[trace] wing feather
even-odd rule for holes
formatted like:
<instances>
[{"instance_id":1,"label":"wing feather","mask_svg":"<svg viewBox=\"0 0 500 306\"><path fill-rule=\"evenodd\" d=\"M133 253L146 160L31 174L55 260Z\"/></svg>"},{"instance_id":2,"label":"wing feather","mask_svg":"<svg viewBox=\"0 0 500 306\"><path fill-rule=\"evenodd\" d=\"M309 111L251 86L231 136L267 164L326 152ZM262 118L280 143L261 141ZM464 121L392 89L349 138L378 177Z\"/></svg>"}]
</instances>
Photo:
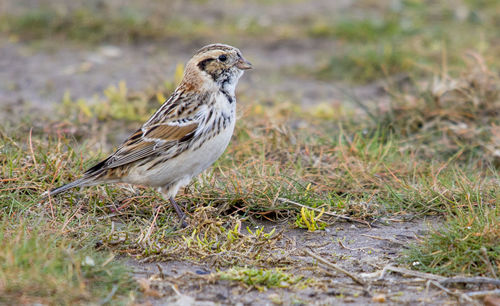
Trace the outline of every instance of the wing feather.
<instances>
[{"instance_id":1,"label":"wing feather","mask_svg":"<svg viewBox=\"0 0 500 306\"><path fill-rule=\"evenodd\" d=\"M156 155L162 154L171 147L190 140L195 134L200 125L200 118L199 113L203 105L198 98L194 100L192 96L181 95L183 94L176 91L145 124L128 138L122 144L114 153L101 163L90 169L85 173L89 174L103 170L123 166ZM197 101L195 104L190 101Z\"/></svg>"},{"instance_id":2,"label":"wing feather","mask_svg":"<svg viewBox=\"0 0 500 306\"><path fill-rule=\"evenodd\" d=\"M143 135L138 140L133 143L127 143L127 141L112 155L106 164L106 168L113 168L134 162L150 156L160 154L174 145L179 141L183 139L186 141L186 136L195 132L198 126L198 123L193 123L185 126L176 126L158 125L146 132L140 131Z\"/></svg>"}]
</instances>

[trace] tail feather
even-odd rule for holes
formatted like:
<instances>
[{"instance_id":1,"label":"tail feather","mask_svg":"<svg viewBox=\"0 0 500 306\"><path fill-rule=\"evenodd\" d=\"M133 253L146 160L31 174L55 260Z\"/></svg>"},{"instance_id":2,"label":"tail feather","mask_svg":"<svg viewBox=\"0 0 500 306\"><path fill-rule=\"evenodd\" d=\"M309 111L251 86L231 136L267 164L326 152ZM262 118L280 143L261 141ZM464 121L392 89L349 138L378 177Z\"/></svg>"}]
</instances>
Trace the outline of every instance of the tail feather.
<instances>
[{"instance_id":1,"label":"tail feather","mask_svg":"<svg viewBox=\"0 0 500 306\"><path fill-rule=\"evenodd\" d=\"M89 186L94 184L92 184L93 178L84 178L86 177L79 179L72 182L64 185L60 187L47 191L46 192L42 194L42 197L54 196L61 193L65 192L70 189L77 187L84 186Z\"/></svg>"},{"instance_id":2,"label":"tail feather","mask_svg":"<svg viewBox=\"0 0 500 306\"><path fill-rule=\"evenodd\" d=\"M110 183L118 180L112 180L108 178L106 179L101 179L101 176L106 173L107 168L105 167L106 163L109 158L99 163L93 167L87 170L83 175L84 177L81 178L62 186L45 192L42 195L43 199L49 196L54 196L61 193L65 192L70 189L77 187L91 186L106 182Z\"/></svg>"}]
</instances>

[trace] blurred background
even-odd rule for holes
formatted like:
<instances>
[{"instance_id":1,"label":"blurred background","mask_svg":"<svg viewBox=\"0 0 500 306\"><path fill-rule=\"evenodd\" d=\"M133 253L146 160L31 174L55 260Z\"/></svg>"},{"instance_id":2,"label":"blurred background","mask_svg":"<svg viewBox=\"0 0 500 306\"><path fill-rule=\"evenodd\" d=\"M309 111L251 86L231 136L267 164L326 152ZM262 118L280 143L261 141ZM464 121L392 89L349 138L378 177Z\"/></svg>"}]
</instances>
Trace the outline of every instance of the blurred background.
<instances>
[{"instance_id":1,"label":"blurred background","mask_svg":"<svg viewBox=\"0 0 500 306\"><path fill-rule=\"evenodd\" d=\"M88 101L99 101L97 97L106 97L104 91L110 86L126 85L127 94L137 91L158 91L166 81L175 83L174 75L197 49L208 43L221 42L237 46L256 67L241 80L239 91L244 92L243 103L257 101L264 103L288 102L302 106L321 105L320 112L361 99L365 104L383 104L385 91L381 89L387 82L403 82L410 76L418 79L426 75L440 74L444 68L449 74L464 66L472 54L480 55L489 65L498 66L496 59L500 50L500 2L495 0L453 0L433 1L401 0L342 0L336 1L322 0L194 1L54 0L0 0L0 104L4 113L20 111L18 106L29 105L47 110L65 100L82 98Z\"/></svg>"}]
</instances>

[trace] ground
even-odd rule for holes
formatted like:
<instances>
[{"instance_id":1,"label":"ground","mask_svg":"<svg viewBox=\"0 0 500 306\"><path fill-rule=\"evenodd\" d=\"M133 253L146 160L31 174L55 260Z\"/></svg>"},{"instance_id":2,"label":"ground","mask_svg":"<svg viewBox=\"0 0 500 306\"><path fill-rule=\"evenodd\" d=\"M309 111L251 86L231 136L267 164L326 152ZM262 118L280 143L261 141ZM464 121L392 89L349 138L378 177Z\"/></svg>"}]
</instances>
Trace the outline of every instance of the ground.
<instances>
[{"instance_id":1,"label":"ground","mask_svg":"<svg viewBox=\"0 0 500 306\"><path fill-rule=\"evenodd\" d=\"M4 267L0 279L0 303L62 303L219 304L422 304L436 305L474 302L465 293L494 290L499 261L498 163L500 150L497 76L494 55L500 44L490 31L498 21L492 11L499 7L493 2L475 6L466 1L452 1L454 9L421 6L417 1L394 1L390 6L372 1L292 1L221 2L203 1L171 1L167 10L161 2L135 3L125 9L120 1L69 6L57 1L37 3L6 1L3 5L6 18L0 24L0 118L5 122L1 131L2 173L0 177L3 218L0 237L6 241L34 239L38 249L48 248L61 255L62 268L49 275L47 288L22 277L12 283L7 275L35 274L15 259L31 249L6 248L2 258L12 258L16 270ZM189 228L179 230L174 214L157 193L143 187L94 187L46 201L40 199L41 192L73 179L120 143L170 94L182 72L182 66L199 47L215 41L236 45L256 68L244 74L238 86L239 123L231 146L213 168L178 196L189 217ZM454 276L488 277L491 283L445 287L439 283ZM54 289L59 271L76 276L69 278L70 290ZM336 264L361 280L363 284L330 266ZM50 263L56 254L39 254ZM119 274L127 266L133 274ZM104 285L98 290L92 287L101 281ZM322 263L314 254L331 263Z\"/></svg>"},{"instance_id":2,"label":"ground","mask_svg":"<svg viewBox=\"0 0 500 306\"><path fill-rule=\"evenodd\" d=\"M354 303L367 305L372 303L373 296L383 294L389 303L405 303L410 304L422 302L428 304L442 304L449 300L443 293L435 290L425 291L425 280L412 282L398 274L387 275L384 280L364 288L369 288L365 294L363 286L359 286L346 276L324 267L318 267L313 259L303 251L309 248L331 262L342 261L342 266L354 273L370 273L381 272L385 266L396 263L402 246L407 243L414 240L417 235L423 234L428 224L426 219L414 222L396 222L389 225L368 227L344 223L339 223L320 233L311 233L291 228L287 224L277 226L268 222L262 224L269 229L274 228L283 229L283 237L278 243L279 250L285 252L284 259L287 264L284 269L292 274L318 278L323 283L320 289L307 286L297 289L271 289L264 291L252 290L224 281L209 281L211 272L215 274L218 270L208 264L177 261L167 262L141 263L130 261L139 277L151 278L151 284L174 284L181 295L177 294L168 287L164 297L158 300L154 300L153 304L160 304L184 299L185 294L195 301L209 303L259 305L271 303L286 304L316 303L325 304Z\"/></svg>"}]
</instances>

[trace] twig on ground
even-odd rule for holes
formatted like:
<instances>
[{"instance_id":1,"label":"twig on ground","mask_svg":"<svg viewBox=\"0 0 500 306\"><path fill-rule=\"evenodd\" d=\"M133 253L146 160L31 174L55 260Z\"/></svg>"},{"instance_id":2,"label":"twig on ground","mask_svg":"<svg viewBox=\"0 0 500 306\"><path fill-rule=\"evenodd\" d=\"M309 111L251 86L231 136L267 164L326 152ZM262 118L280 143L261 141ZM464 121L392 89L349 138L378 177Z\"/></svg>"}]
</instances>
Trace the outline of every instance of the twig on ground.
<instances>
[{"instance_id":1,"label":"twig on ground","mask_svg":"<svg viewBox=\"0 0 500 306\"><path fill-rule=\"evenodd\" d=\"M397 272L397 273L409 275L420 278L437 281L439 282L445 279L447 279L446 278L442 276L429 273L420 272L407 269L403 268L396 267L389 265L385 267L384 268L380 277L379 276L379 280L384 278L387 271Z\"/></svg>"},{"instance_id":2,"label":"twig on ground","mask_svg":"<svg viewBox=\"0 0 500 306\"><path fill-rule=\"evenodd\" d=\"M149 239L152 233L154 226L155 228L157 218L162 207L163 206L159 206L157 209L153 219L149 228L146 235L145 234L144 241L150 240Z\"/></svg>"},{"instance_id":3,"label":"twig on ground","mask_svg":"<svg viewBox=\"0 0 500 306\"><path fill-rule=\"evenodd\" d=\"M500 295L500 289L496 289L494 290L478 291L474 292L470 292L465 294L466 295L469 297L474 298L479 298L484 297L490 295Z\"/></svg>"},{"instance_id":4,"label":"twig on ground","mask_svg":"<svg viewBox=\"0 0 500 306\"><path fill-rule=\"evenodd\" d=\"M377 250L371 247L352 248L346 247L341 240L338 240L339 245L343 248L349 250L354 251L358 251L368 249L370 249L374 251L378 251Z\"/></svg>"},{"instance_id":5,"label":"twig on ground","mask_svg":"<svg viewBox=\"0 0 500 306\"><path fill-rule=\"evenodd\" d=\"M383 279L385 275L386 271L391 271L416 277L428 280L427 285L428 287L431 284L447 293L447 294L451 295L475 305L479 305L474 301L470 297L481 297L492 294L500 294L500 289L495 290L474 292L466 293L460 293L449 290L442 285L445 285L455 283L471 283L480 284L485 283L497 285L500 285L500 280L496 279L489 278L483 277L462 277L446 278L442 276L433 274L415 271L403 268L396 267L389 265L384 268L381 275L379 279Z\"/></svg>"},{"instance_id":6,"label":"twig on ground","mask_svg":"<svg viewBox=\"0 0 500 306\"><path fill-rule=\"evenodd\" d=\"M466 301L472 305L480 305L475 301L471 299L472 298L463 293L455 292L449 290L441 285L437 282L433 280L429 280L427 283L428 288L430 284L431 284L440 289L448 294L453 296L459 299L460 302L460 300L464 300Z\"/></svg>"},{"instance_id":7,"label":"twig on ground","mask_svg":"<svg viewBox=\"0 0 500 306\"><path fill-rule=\"evenodd\" d=\"M451 278L448 278L438 282L443 285L445 285L457 283L480 284L492 284L498 286L500 286L500 280L498 279L489 278L485 277L455 277Z\"/></svg>"},{"instance_id":8,"label":"twig on ground","mask_svg":"<svg viewBox=\"0 0 500 306\"><path fill-rule=\"evenodd\" d=\"M369 227L370 227L369 223L365 221L359 220L349 217L325 211L323 214L326 215L346 220L363 224ZM296 206L303 207L307 209L312 210L316 212L321 212L321 210L319 209L310 207L294 201L284 198L278 198L276 199L282 202L291 204Z\"/></svg>"},{"instance_id":9,"label":"twig on ground","mask_svg":"<svg viewBox=\"0 0 500 306\"><path fill-rule=\"evenodd\" d=\"M182 295L179 290L177 284L173 284L171 283L169 284L172 289L178 296L182 296Z\"/></svg>"},{"instance_id":10,"label":"twig on ground","mask_svg":"<svg viewBox=\"0 0 500 306\"><path fill-rule=\"evenodd\" d=\"M361 236L363 236L378 240L383 240L391 242L397 244L401 245L405 245L405 243L404 243L392 238L387 238L376 236L365 234L361 234Z\"/></svg>"},{"instance_id":11,"label":"twig on ground","mask_svg":"<svg viewBox=\"0 0 500 306\"><path fill-rule=\"evenodd\" d=\"M334 274L327 270L322 267L319 267L321 272L328 276L329 278L330 283L335 285L337 287L342 287L344 288L356 290L360 290L359 285L347 284L343 282L336 282L331 279L336 277L338 276Z\"/></svg>"},{"instance_id":12,"label":"twig on ground","mask_svg":"<svg viewBox=\"0 0 500 306\"><path fill-rule=\"evenodd\" d=\"M36 190L39 188L35 186L16 186L18 187L6 188L0 189L0 192L2 192L14 190L18 190L31 189Z\"/></svg>"},{"instance_id":13,"label":"twig on ground","mask_svg":"<svg viewBox=\"0 0 500 306\"><path fill-rule=\"evenodd\" d=\"M332 268L348 276L355 282L363 286L367 285L366 284L365 281L361 280L361 279L350 272L330 262L316 254L310 250L306 249L304 249L305 253L331 268Z\"/></svg>"},{"instance_id":14,"label":"twig on ground","mask_svg":"<svg viewBox=\"0 0 500 306\"><path fill-rule=\"evenodd\" d=\"M113 213L111 214L95 218L95 220L100 220L112 218L118 216L125 215L122 213Z\"/></svg>"},{"instance_id":15,"label":"twig on ground","mask_svg":"<svg viewBox=\"0 0 500 306\"><path fill-rule=\"evenodd\" d=\"M0 179L0 183L11 181L16 181L20 179L21 178L6 178L4 179Z\"/></svg>"},{"instance_id":16,"label":"twig on ground","mask_svg":"<svg viewBox=\"0 0 500 306\"><path fill-rule=\"evenodd\" d=\"M312 249L317 249L322 248L326 246L331 245L331 241L329 240L325 242L320 244L312 243L307 244L306 246Z\"/></svg>"}]
</instances>

